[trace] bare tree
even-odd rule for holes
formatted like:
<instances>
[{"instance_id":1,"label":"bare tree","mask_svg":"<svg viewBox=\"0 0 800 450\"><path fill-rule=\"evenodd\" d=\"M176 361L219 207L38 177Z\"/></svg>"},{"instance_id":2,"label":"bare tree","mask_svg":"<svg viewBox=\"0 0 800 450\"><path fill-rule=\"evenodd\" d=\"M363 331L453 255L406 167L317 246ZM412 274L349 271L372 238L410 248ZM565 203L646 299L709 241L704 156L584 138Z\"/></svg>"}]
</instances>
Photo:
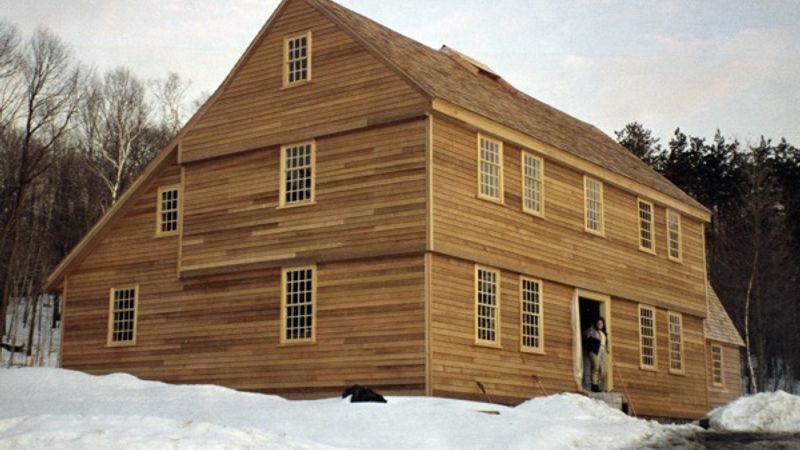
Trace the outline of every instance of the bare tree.
<instances>
[{"instance_id":1,"label":"bare tree","mask_svg":"<svg viewBox=\"0 0 800 450\"><path fill-rule=\"evenodd\" d=\"M163 80L155 80L150 83L153 95L159 110L159 122L167 135L174 136L178 132L186 119L187 114L186 101L186 95L191 83L180 78L177 73L172 72Z\"/></svg>"}]
</instances>

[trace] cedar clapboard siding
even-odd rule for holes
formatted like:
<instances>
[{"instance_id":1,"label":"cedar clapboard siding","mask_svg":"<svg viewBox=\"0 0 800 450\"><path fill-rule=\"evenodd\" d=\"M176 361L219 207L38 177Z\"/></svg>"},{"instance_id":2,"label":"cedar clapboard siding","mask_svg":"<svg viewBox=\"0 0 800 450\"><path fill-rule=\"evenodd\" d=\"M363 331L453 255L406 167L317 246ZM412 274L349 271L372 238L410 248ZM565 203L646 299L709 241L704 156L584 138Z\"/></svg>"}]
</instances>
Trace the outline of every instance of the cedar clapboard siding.
<instances>
[{"instance_id":1,"label":"cedar clapboard siding","mask_svg":"<svg viewBox=\"0 0 800 450\"><path fill-rule=\"evenodd\" d=\"M608 184L604 184L604 218L605 238L584 231L583 174L546 159L544 165L544 219L522 213L520 162L520 148L504 144L504 205L477 199L477 132L438 117L433 128L433 238L435 251L488 265L534 273L543 278L605 294L631 299L704 317L706 313L705 286L701 223L682 215L682 264L668 260L666 254L665 208L655 204L655 231L656 255L638 250L638 215L637 196Z\"/></svg>"},{"instance_id":2,"label":"cedar clapboard siding","mask_svg":"<svg viewBox=\"0 0 800 450\"><path fill-rule=\"evenodd\" d=\"M290 1L274 20L273 24L215 102L186 135L181 144L180 162L188 162L271 145L284 144L367 125L371 122L423 111L429 107L429 102L398 75L383 64L347 34L304 1ZM283 88L283 38L308 31L312 32L312 80L294 87Z\"/></svg>"},{"instance_id":3,"label":"cedar clapboard siding","mask_svg":"<svg viewBox=\"0 0 800 450\"><path fill-rule=\"evenodd\" d=\"M724 405L742 396L741 375L740 367L741 361L741 351L740 347L716 341L708 340L707 343L706 355L708 367L708 374L707 379L709 408L712 408ZM722 351L723 373L723 386L715 386L713 382L712 355L711 344L720 346Z\"/></svg>"},{"instance_id":4,"label":"cedar clapboard siding","mask_svg":"<svg viewBox=\"0 0 800 450\"><path fill-rule=\"evenodd\" d=\"M186 165L183 238L181 265L182 277L256 266L264 267L277 266L287 261L319 262L366 256L418 253L424 252L426 215L425 120L420 119L328 137L316 140L316 204L298 207L278 208L280 155L279 146Z\"/></svg>"},{"instance_id":5,"label":"cedar clapboard siding","mask_svg":"<svg viewBox=\"0 0 800 450\"><path fill-rule=\"evenodd\" d=\"M611 357L614 364L614 384L617 391L624 392L633 406L637 415L686 419L695 419L701 417L707 410L706 390L705 339L703 333L702 318L683 314L683 339L684 373L669 373L668 316L667 309L656 308L655 324L656 338L656 366L654 370L640 368L639 325L638 303L612 297L611 311L613 323L613 333L610 337L612 348Z\"/></svg>"},{"instance_id":6,"label":"cedar clapboard siding","mask_svg":"<svg viewBox=\"0 0 800 450\"><path fill-rule=\"evenodd\" d=\"M297 398L337 395L346 384L361 383L372 385L388 393L423 394L425 386L424 290L424 264L422 256L365 259L317 264L317 344L308 345L279 345L280 268L180 280L176 277L177 237L154 238L157 186L179 182L179 171L173 166L137 199L127 215L68 278L62 357L62 367L99 374L123 371L144 378L179 383L213 383L239 389L275 393ZM139 284L136 346L106 348L109 288Z\"/></svg>"},{"instance_id":7,"label":"cedar clapboard siding","mask_svg":"<svg viewBox=\"0 0 800 450\"><path fill-rule=\"evenodd\" d=\"M500 274L500 348L475 345L475 314L474 263L435 254L431 260L431 332L432 368L431 383L433 395L481 400L485 400L476 383L481 381L493 401L514 404L543 393L533 377L538 375L547 393L576 390L572 375L572 328L570 322L570 305L574 289L545 280L542 287L544 355L520 351L520 274L503 270ZM534 278L537 274L523 274Z\"/></svg>"}]
</instances>

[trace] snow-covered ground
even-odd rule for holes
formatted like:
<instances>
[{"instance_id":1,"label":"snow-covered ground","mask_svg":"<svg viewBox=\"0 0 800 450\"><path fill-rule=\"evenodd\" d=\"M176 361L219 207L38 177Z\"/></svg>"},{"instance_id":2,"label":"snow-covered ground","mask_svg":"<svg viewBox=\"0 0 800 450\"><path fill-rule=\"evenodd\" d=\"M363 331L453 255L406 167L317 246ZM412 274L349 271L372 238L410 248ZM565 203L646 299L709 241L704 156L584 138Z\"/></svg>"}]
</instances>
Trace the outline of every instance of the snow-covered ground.
<instances>
[{"instance_id":1,"label":"snow-covered ground","mask_svg":"<svg viewBox=\"0 0 800 450\"><path fill-rule=\"evenodd\" d=\"M800 396L794 395L781 391L762 393L740 398L729 404L712 410L709 415L711 429L731 431L746 431L789 432L800 433Z\"/></svg>"},{"instance_id":2,"label":"snow-covered ground","mask_svg":"<svg viewBox=\"0 0 800 450\"><path fill-rule=\"evenodd\" d=\"M585 397L573 394L562 394L532 400L513 408L483 403L433 398L389 397L387 404L353 404L339 398L310 401L290 401L274 396L244 393L216 386L179 386L147 381L120 374L98 377L68 370L45 368L0 369L0 449L87 449L110 448L141 449L230 449L235 448L322 449L521 449L636 448L678 428L632 418Z\"/></svg>"}]
</instances>

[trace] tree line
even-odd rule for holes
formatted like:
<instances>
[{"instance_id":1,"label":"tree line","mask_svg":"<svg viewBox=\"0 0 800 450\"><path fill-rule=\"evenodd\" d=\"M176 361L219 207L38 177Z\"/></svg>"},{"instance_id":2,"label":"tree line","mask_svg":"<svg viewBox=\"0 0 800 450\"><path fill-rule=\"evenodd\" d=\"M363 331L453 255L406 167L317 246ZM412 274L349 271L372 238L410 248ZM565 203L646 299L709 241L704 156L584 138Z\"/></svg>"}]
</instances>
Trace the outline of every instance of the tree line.
<instances>
[{"instance_id":1,"label":"tree line","mask_svg":"<svg viewBox=\"0 0 800 450\"><path fill-rule=\"evenodd\" d=\"M50 30L38 29L26 37L10 22L0 22L0 231L0 334L4 347L23 345L30 357L37 314L25 314L31 333L26 343L10 343L8 307L24 307L25 311L39 311L42 280L118 198L153 157L177 132L188 114L186 98L189 83L173 72L158 80L144 80L123 66L100 73L77 60L69 46Z\"/></svg>"},{"instance_id":2,"label":"tree line","mask_svg":"<svg viewBox=\"0 0 800 450\"><path fill-rule=\"evenodd\" d=\"M800 257L800 150L783 139L776 141L762 137L758 142L745 144L735 140L728 140L718 131L712 139L687 135L678 128L664 147L643 124L632 122L616 133L618 142L708 208L712 214L711 224L706 229L706 246L709 279L747 344L743 362L746 385L749 392L780 389L795 391L800 377L800 297Z\"/></svg>"}]
</instances>

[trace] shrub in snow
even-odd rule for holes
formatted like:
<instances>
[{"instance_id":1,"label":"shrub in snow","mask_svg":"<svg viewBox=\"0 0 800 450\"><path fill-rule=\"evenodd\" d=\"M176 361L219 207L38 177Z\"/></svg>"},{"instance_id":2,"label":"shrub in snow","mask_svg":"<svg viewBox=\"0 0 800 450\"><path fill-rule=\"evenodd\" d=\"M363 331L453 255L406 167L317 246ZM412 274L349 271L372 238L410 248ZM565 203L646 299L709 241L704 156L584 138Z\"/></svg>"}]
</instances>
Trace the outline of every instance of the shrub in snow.
<instances>
[{"instance_id":1,"label":"shrub in snow","mask_svg":"<svg viewBox=\"0 0 800 450\"><path fill-rule=\"evenodd\" d=\"M712 429L735 431L800 432L800 396L788 394L784 390L771 393L761 393L754 395L740 398L724 406L716 408L709 413L710 425Z\"/></svg>"},{"instance_id":2,"label":"shrub in snow","mask_svg":"<svg viewBox=\"0 0 800 450\"><path fill-rule=\"evenodd\" d=\"M342 398L350 397L350 402L353 403L368 402L383 403L387 403L385 398L368 387L364 387L359 385L351 385L344 390L342 394Z\"/></svg>"}]
</instances>

